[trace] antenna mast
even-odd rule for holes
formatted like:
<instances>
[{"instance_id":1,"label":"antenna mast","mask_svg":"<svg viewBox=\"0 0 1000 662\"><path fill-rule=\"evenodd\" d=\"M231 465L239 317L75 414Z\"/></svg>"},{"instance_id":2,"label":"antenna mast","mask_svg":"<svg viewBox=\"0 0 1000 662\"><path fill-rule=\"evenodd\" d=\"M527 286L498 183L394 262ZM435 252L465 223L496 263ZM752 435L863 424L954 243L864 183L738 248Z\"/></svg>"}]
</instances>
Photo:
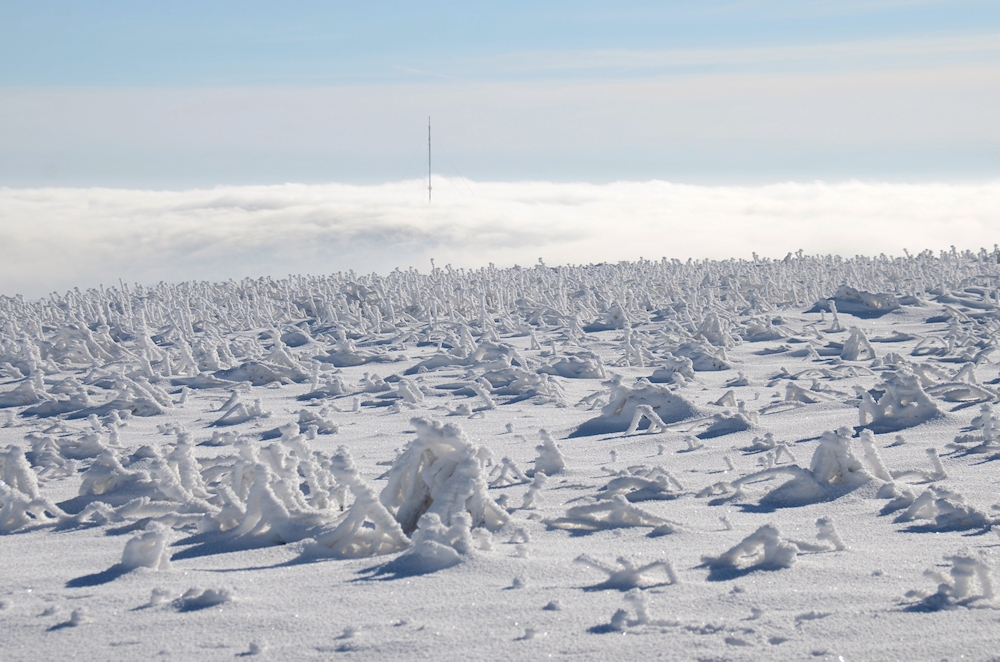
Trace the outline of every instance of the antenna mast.
<instances>
[{"instance_id":1,"label":"antenna mast","mask_svg":"<svg viewBox=\"0 0 1000 662\"><path fill-rule=\"evenodd\" d=\"M431 181L431 173L432 175L431 166L431 126L430 117L428 117L428 201L431 201L432 188Z\"/></svg>"}]
</instances>

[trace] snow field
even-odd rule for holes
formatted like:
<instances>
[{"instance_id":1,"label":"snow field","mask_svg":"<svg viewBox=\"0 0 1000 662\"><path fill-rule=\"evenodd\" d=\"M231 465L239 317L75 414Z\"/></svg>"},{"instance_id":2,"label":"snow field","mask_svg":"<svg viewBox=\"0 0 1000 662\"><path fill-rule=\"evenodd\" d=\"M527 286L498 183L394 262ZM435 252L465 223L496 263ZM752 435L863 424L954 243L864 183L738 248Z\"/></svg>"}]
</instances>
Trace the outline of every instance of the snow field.
<instances>
[{"instance_id":1,"label":"snow field","mask_svg":"<svg viewBox=\"0 0 1000 662\"><path fill-rule=\"evenodd\" d=\"M987 657L996 648L994 591L997 433L998 252L870 258L791 256L782 261L668 261L558 268L398 271L386 277L353 275L77 291L36 301L4 297L0 351L0 550L0 619L4 624L3 659L31 659L72 649L88 659L133 659L140 656L415 657L661 656L742 659Z\"/></svg>"}]
</instances>

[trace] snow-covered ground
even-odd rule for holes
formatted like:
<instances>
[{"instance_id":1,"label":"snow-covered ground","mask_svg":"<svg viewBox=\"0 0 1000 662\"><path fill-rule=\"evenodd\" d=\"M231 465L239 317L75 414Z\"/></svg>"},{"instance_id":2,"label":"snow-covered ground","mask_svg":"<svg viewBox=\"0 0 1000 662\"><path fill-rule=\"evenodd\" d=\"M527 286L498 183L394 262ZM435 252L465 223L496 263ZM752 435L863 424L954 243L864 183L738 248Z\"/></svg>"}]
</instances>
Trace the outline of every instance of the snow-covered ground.
<instances>
[{"instance_id":1,"label":"snow-covered ground","mask_svg":"<svg viewBox=\"0 0 1000 662\"><path fill-rule=\"evenodd\" d=\"M999 610L993 584L1000 428L997 332L1000 328L1000 253L985 251L885 258L789 257L781 261L647 261L583 267L400 271L381 277L350 274L77 291L36 301L0 297L0 659L227 658L256 655L278 659L462 658L885 659L986 659L1000 649Z\"/></svg>"}]
</instances>

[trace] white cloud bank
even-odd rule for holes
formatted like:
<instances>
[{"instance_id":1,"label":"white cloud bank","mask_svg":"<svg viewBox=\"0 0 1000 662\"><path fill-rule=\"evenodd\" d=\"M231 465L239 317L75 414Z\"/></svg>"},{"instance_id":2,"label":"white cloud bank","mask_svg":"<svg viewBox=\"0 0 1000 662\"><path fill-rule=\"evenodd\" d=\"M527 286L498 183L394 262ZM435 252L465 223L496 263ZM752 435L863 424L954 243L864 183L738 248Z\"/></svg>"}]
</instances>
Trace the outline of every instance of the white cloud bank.
<instances>
[{"instance_id":1,"label":"white cloud bank","mask_svg":"<svg viewBox=\"0 0 1000 662\"><path fill-rule=\"evenodd\" d=\"M1000 238L1000 181L981 184L786 183L755 187L713 187L654 182L624 182L602 185L537 182L495 183L435 180L435 200L429 205L417 181L370 186L332 184L225 187L204 190L154 191L91 188L0 189L0 294L37 297L54 290L129 282L173 281L341 271L381 272L413 266L426 272L432 259L458 267L532 265L541 256L549 265L658 258L748 258L752 252L778 258L793 250L844 255L902 254L902 250L992 247Z\"/></svg>"}]
</instances>

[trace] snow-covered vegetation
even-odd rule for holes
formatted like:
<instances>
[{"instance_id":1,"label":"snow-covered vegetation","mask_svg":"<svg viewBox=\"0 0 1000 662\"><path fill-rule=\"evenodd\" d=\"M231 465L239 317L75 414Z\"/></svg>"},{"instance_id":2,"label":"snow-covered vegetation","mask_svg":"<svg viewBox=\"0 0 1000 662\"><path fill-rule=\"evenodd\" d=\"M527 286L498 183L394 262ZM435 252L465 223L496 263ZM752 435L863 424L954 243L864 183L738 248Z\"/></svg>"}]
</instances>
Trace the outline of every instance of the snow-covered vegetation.
<instances>
[{"instance_id":1,"label":"snow-covered vegetation","mask_svg":"<svg viewBox=\"0 0 1000 662\"><path fill-rule=\"evenodd\" d=\"M29 659L79 647L91 658L273 654L282 658L350 656L577 657L617 657L623 632L637 650L687 658L788 659L985 657L997 650L992 550L996 548L999 415L1000 249L876 258L791 255L782 260L652 261L582 266L395 271L385 276L354 274L75 290L37 300L0 296L0 621L5 626L0 659ZM858 618L882 624L859 635Z\"/></svg>"}]
</instances>

